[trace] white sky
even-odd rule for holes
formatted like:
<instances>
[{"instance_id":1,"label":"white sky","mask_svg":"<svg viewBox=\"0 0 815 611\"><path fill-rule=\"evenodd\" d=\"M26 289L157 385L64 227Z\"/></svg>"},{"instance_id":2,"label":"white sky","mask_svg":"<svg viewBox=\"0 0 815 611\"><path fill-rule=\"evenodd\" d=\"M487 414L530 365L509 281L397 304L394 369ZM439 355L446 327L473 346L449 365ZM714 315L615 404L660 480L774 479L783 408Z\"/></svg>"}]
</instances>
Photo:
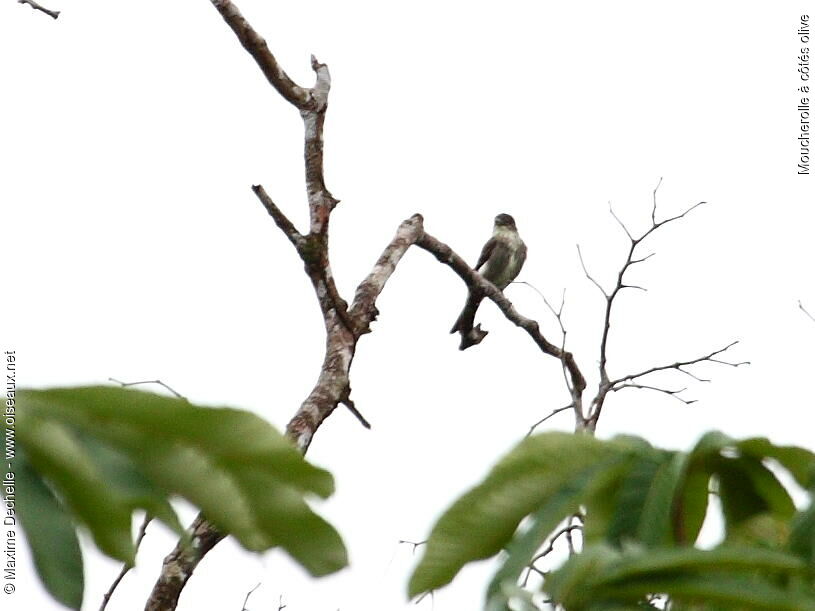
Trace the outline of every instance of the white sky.
<instances>
[{"instance_id":1,"label":"white sky","mask_svg":"<svg viewBox=\"0 0 815 611\"><path fill-rule=\"evenodd\" d=\"M610 351L612 375L697 356L740 338L732 358L753 361L751 368L701 368L714 382L703 385L683 377L662 379L700 401L688 407L663 395L632 392L612 397L599 423L600 436L631 432L667 447L686 448L704 431L717 428L735 436L768 435L775 441L813 446L812 354L815 326L796 307L799 298L814 311L815 181L796 174L798 15L815 12L812 2L780 2L773 11L736 2L504 3L275 2L240 0L239 5L295 81L311 86L310 52L329 65L334 81L325 133L327 184L342 202L331 219L332 266L347 300L404 218L421 211L427 229L473 263L497 213L513 213L530 251L521 278L556 300L565 286L569 345L594 384L603 301L581 272L574 245L580 243L592 273L609 287L626 251L624 235L608 213L608 201L635 232L648 225L651 192L662 175L659 215L674 214L702 199L710 202L644 245L658 254L630 277L650 291L624 294L614 315ZM307 227L301 152L303 131L297 112L274 92L208 1L140 2L89 0L50 3L64 14L56 21L9 0L0 3L0 149L4 299L0 319L3 347L17 349L19 382L32 387L160 378L196 402L250 408L282 428L314 384L322 357L323 325L301 262L248 188L260 182L300 228ZM448 331L465 297L461 281L424 251L410 250L378 302L380 320L360 342L352 370L353 399L375 428L367 432L342 408L319 431L308 457L335 473L338 492L317 509L337 526L349 547L352 567L333 577L312 582L279 551L253 557L228 540L206 558L182 596L180 609L240 609L246 592L261 581L248 609L275 609L281 593L289 611L448 610L478 608L490 566L467 568L452 586L414 607L403 598L414 556L398 539L423 540L436 517L545 414L567 402L559 367L487 303L478 316L491 335L479 346L461 354ZM140 609L174 538L152 526L133 573L124 580L109 609ZM119 566L92 552L86 556L86 609L95 609ZM11 609L54 609L37 582L25 552ZM556 342L556 326L534 290L515 284L506 291L521 312L540 321ZM550 420L551 428L571 429L570 415Z\"/></svg>"}]
</instances>

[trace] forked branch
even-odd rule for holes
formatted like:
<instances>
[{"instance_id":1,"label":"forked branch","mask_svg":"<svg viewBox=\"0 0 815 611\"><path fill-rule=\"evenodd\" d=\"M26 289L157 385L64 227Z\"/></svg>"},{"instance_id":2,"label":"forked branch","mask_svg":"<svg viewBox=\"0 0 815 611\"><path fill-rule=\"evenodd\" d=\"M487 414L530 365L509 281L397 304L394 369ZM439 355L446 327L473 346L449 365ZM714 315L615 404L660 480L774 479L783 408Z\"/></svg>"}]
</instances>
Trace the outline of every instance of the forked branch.
<instances>
[{"instance_id":1,"label":"forked branch","mask_svg":"<svg viewBox=\"0 0 815 611\"><path fill-rule=\"evenodd\" d=\"M685 389L674 390L634 381L657 371L676 370L699 381L706 381L685 368L699 363L707 362L736 367L749 363L745 362L730 362L716 358L738 342L733 342L718 350L691 360L656 366L640 372L611 379L608 373L608 345L611 327L611 317L616 298L623 289L631 288L646 291L643 287L627 283L625 274L635 265L644 262L654 256L654 252L641 256L637 256L637 249L646 238L664 226L681 219L706 202L700 201L679 214L657 222L657 193L662 181L661 177L652 194L651 225L643 233L636 237L620 219L609 204L610 213L623 230L629 241L628 253L617 274L616 283L610 292L606 291L600 283L589 273L578 245L578 253L581 265L586 276L601 292L605 300L603 328L600 344L599 375L600 379L596 396L592 400L588 417L588 429L594 430L609 392L614 392L627 388L635 388L660 392L688 404L695 402L679 396Z\"/></svg>"}]
</instances>

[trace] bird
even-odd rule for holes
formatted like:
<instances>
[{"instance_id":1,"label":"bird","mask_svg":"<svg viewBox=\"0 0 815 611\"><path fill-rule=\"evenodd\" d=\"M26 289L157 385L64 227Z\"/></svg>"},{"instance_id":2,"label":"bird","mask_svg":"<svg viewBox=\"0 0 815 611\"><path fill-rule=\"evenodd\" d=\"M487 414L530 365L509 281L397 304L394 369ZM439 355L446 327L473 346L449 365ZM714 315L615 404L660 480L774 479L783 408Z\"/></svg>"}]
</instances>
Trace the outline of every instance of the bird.
<instances>
[{"instance_id":1,"label":"bird","mask_svg":"<svg viewBox=\"0 0 815 611\"><path fill-rule=\"evenodd\" d=\"M497 215L494 220L493 234L483 247L474 270L479 271L483 266L482 277L489 281L502 291L517 277L527 257L527 247L519 235L514 218L508 214L503 213ZM480 303L484 296L480 291L471 288L466 302L450 333L460 332L461 338L459 349L463 350L481 342L488 332L481 329L480 324L473 327L475 315Z\"/></svg>"}]
</instances>

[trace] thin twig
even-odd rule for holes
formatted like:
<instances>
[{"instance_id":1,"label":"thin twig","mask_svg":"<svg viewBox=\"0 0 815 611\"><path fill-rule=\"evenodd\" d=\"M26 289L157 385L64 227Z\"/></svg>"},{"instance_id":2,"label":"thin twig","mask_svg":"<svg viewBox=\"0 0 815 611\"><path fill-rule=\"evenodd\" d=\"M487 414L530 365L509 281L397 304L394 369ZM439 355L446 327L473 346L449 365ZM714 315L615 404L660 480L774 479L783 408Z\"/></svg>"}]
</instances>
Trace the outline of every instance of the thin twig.
<instances>
[{"instance_id":1,"label":"thin twig","mask_svg":"<svg viewBox=\"0 0 815 611\"><path fill-rule=\"evenodd\" d=\"M257 583L253 588L248 591L246 595L242 606L242 610L240 611L248 611L247 607L248 601L251 595L260 587L261 583L261 582Z\"/></svg>"},{"instance_id":2,"label":"thin twig","mask_svg":"<svg viewBox=\"0 0 815 611\"><path fill-rule=\"evenodd\" d=\"M611 387L660 371L673 370L679 371L700 381L709 382L709 380L698 377L683 368L692 365L704 362L709 362L729 366L734 368L744 365L749 365L750 361L732 362L714 358L739 343L737 339L724 347L702 356L686 361L678 361L674 363L656 366L633 374L629 374L616 379L610 382Z\"/></svg>"},{"instance_id":3,"label":"thin twig","mask_svg":"<svg viewBox=\"0 0 815 611\"><path fill-rule=\"evenodd\" d=\"M48 9L44 7L36 2L32 0L18 0L18 3L22 4L26 4L32 7L34 10L42 12L48 15L56 20L59 17L60 11Z\"/></svg>"},{"instance_id":4,"label":"thin twig","mask_svg":"<svg viewBox=\"0 0 815 611\"><path fill-rule=\"evenodd\" d=\"M129 572L133 565L124 564L119 573L112 583L108 590L104 595L99 611L104 611L114 592L127 573ZM147 527L152 519L150 515L146 515L140 526L135 543L135 549L137 552L145 535Z\"/></svg>"},{"instance_id":5,"label":"thin twig","mask_svg":"<svg viewBox=\"0 0 815 611\"><path fill-rule=\"evenodd\" d=\"M356 407L354 402L350 397L350 384L345 393L340 399L340 403L346 406L349 411L356 417L363 427L370 430L371 429L371 425Z\"/></svg>"},{"instance_id":6,"label":"thin twig","mask_svg":"<svg viewBox=\"0 0 815 611\"><path fill-rule=\"evenodd\" d=\"M815 316L814 316L805 308L800 300L799 299L798 305L804 314L814 322L815 322Z\"/></svg>"},{"instance_id":7,"label":"thin twig","mask_svg":"<svg viewBox=\"0 0 815 611\"><path fill-rule=\"evenodd\" d=\"M163 387L179 399L187 400L187 398L159 379L138 381L134 382L124 382L109 376L108 380L117 384L123 387L138 386L136 385L156 384Z\"/></svg>"},{"instance_id":8,"label":"thin twig","mask_svg":"<svg viewBox=\"0 0 815 611\"><path fill-rule=\"evenodd\" d=\"M253 185L251 188L263 205L276 224L295 247L299 253L305 242L304 236L298 231L294 225L280 209L266 192L262 185Z\"/></svg>"},{"instance_id":9,"label":"thin twig","mask_svg":"<svg viewBox=\"0 0 815 611\"><path fill-rule=\"evenodd\" d=\"M526 435L528 437L533 433L536 428L554 416L562 412L573 408L573 403L568 404L568 405L555 409L546 416L532 425Z\"/></svg>"},{"instance_id":10,"label":"thin twig","mask_svg":"<svg viewBox=\"0 0 815 611\"><path fill-rule=\"evenodd\" d=\"M412 547L412 553L416 554L415 553L418 547L428 544L427 543L426 539L425 541L415 542L407 540L400 540L399 539L398 544L404 544L411 545Z\"/></svg>"},{"instance_id":11,"label":"thin twig","mask_svg":"<svg viewBox=\"0 0 815 611\"><path fill-rule=\"evenodd\" d=\"M557 530L550 536L548 544L544 549L533 557L531 561L531 565L553 552L555 543L561 536L570 535L573 530L582 530L583 526L582 524L571 524L571 519L570 517L569 524Z\"/></svg>"},{"instance_id":12,"label":"thin twig","mask_svg":"<svg viewBox=\"0 0 815 611\"><path fill-rule=\"evenodd\" d=\"M698 402L694 399L688 401L679 395L688 389L684 388L676 390L672 390L654 386L630 383L626 383L612 387L611 391L615 392L627 388L650 390L662 393L668 395L685 404L688 405Z\"/></svg>"},{"instance_id":13,"label":"thin twig","mask_svg":"<svg viewBox=\"0 0 815 611\"><path fill-rule=\"evenodd\" d=\"M609 295L607 294L605 290L602 286L588 271L583 258L581 249L579 244L576 246L580 263L585 275L600 291L606 299L609 299Z\"/></svg>"},{"instance_id":14,"label":"thin twig","mask_svg":"<svg viewBox=\"0 0 815 611\"><path fill-rule=\"evenodd\" d=\"M654 253L636 258L635 253L638 246L649 236L661 227L684 217L692 211L707 202L700 201L679 214L660 221L656 221L657 199L657 192L662 182L661 177L653 192L653 204L651 214L651 226L636 238L614 211L609 201L610 214L623 230L629 241L629 247L627 255L617 274L617 278L614 288L608 293L589 272L578 245L578 253L581 265L586 276L603 293L606 303L600 346L599 371L600 379L597 393L592 401L586 426L591 430L595 429L606 398L608 393L614 390L615 384L633 379L626 377L611 382L607 373L608 352L608 344L611 326L611 316L616 297L625 289L648 290L641 286L625 282L625 274L632 266L650 259ZM693 375L676 365L666 366L662 369L674 368L688 375ZM675 392L651 387L652 390L658 390L675 396ZM709 356L706 360L717 362Z\"/></svg>"},{"instance_id":15,"label":"thin twig","mask_svg":"<svg viewBox=\"0 0 815 611\"><path fill-rule=\"evenodd\" d=\"M531 283L523 281L515 281L519 284L523 284L533 289L542 299L547 307L555 318L560 328L562 339L560 349L560 356L561 366L565 384L572 399L570 406L574 409L575 421L575 430L582 430L585 426L586 420L582 410L582 391L578 393L573 385L573 380L565 356L568 354L566 350L567 330L563 322L563 312L565 305L565 300L566 288L563 289L559 307L556 309L541 291ZM531 427L527 436L531 434L535 427L539 425L541 421ZM553 415L555 414L550 414L547 418Z\"/></svg>"}]
</instances>

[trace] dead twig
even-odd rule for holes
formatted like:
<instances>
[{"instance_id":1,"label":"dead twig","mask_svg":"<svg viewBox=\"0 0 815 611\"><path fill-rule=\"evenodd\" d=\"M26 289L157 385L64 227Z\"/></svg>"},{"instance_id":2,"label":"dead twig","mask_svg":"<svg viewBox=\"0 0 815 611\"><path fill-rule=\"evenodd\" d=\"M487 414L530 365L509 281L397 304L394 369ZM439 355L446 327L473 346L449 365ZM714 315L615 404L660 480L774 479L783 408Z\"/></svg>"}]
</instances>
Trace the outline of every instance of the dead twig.
<instances>
[{"instance_id":1,"label":"dead twig","mask_svg":"<svg viewBox=\"0 0 815 611\"><path fill-rule=\"evenodd\" d=\"M814 322L815 322L815 316L812 315L803 305L801 301L799 301L798 304L799 308L808 318Z\"/></svg>"},{"instance_id":2,"label":"dead twig","mask_svg":"<svg viewBox=\"0 0 815 611\"><path fill-rule=\"evenodd\" d=\"M651 225L643 233L636 237L616 214L609 202L610 214L623 230L629 242L628 254L618 272L615 284L611 291L606 291L600 283L589 272L579 246L578 255L585 275L601 292L605 300L603 327L600 343L599 372L600 378L596 395L591 402L587 422L587 429L594 431L608 393L625 388L641 388L661 392L673 396L684 403L688 401L676 395L680 392L642 384L624 384L638 377L663 369L676 369L687 375L694 375L681 367L705 360L716 362L714 353L693 361L655 368L647 372L623 377L613 381L609 377L607 368L608 358L608 345L611 327L612 310L617 297L624 289L634 289L646 291L644 287L626 282L626 274L633 266L646 261L655 256L653 252L643 256L635 256L637 249L643 241L662 227L680 219L707 202L701 201L691 206L681 213L660 221L656 221L657 201L657 192L662 182L661 177L652 194Z\"/></svg>"},{"instance_id":3,"label":"dead twig","mask_svg":"<svg viewBox=\"0 0 815 611\"><path fill-rule=\"evenodd\" d=\"M187 398L159 379L138 381L134 382L124 382L115 378L109 377L108 380L123 387L127 387L140 385L153 384L160 385L178 398L185 400Z\"/></svg>"},{"instance_id":4,"label":"dead twig","mask_svg":"<svg viewBox=\"0 0 815 611\"><path fill-rule=\"evenodd\" d=\"M405 540L400 540L399 539L398 544L402 544L411 545L412 547L412 553L416 554L415 553L418 547L425 545L426 545L427 541L426 540L424 541L416 542Z\"/></svg>"},{"instance_id":5,"label":"dead twig","mask_svg":"<svg viewBox=\"0 0 815 611\"><path fill-rule=\"evenodd\" d=\"M107 591L103 596L103 600L98 611L104 611L106 608L115 590L132 567L132 565L124 564L119 573ZM149 515L145 515L144 519L140 526L135 543L135 549L137 552L145 535L147 527L153 518Z\"/></svg>"},{"instance_id":6,"label":"dead twig","mask_svg":"<svg viewBox=\"0 0 815 611\"><path fill-rule=\"evenodd\" d=\"M261 582L257 583L253 588L248 591L246 595L242 606L242 610L240 611L248 611L247 607L248 601L251 595L261 586Z\"/></svg>"},{"instance_id":7,"label":"dead twig","mask_svg":"<svg viewBox=\"0 0 815 611\"><path fill-rule=\"evenodd\" d=\"M554 416L562 412L573 408L573 405L571 403L567 405L553 410L546 416L532 425L526 435L527 437L531 435L536 428Z\"/></svg>"}]
</instances>

